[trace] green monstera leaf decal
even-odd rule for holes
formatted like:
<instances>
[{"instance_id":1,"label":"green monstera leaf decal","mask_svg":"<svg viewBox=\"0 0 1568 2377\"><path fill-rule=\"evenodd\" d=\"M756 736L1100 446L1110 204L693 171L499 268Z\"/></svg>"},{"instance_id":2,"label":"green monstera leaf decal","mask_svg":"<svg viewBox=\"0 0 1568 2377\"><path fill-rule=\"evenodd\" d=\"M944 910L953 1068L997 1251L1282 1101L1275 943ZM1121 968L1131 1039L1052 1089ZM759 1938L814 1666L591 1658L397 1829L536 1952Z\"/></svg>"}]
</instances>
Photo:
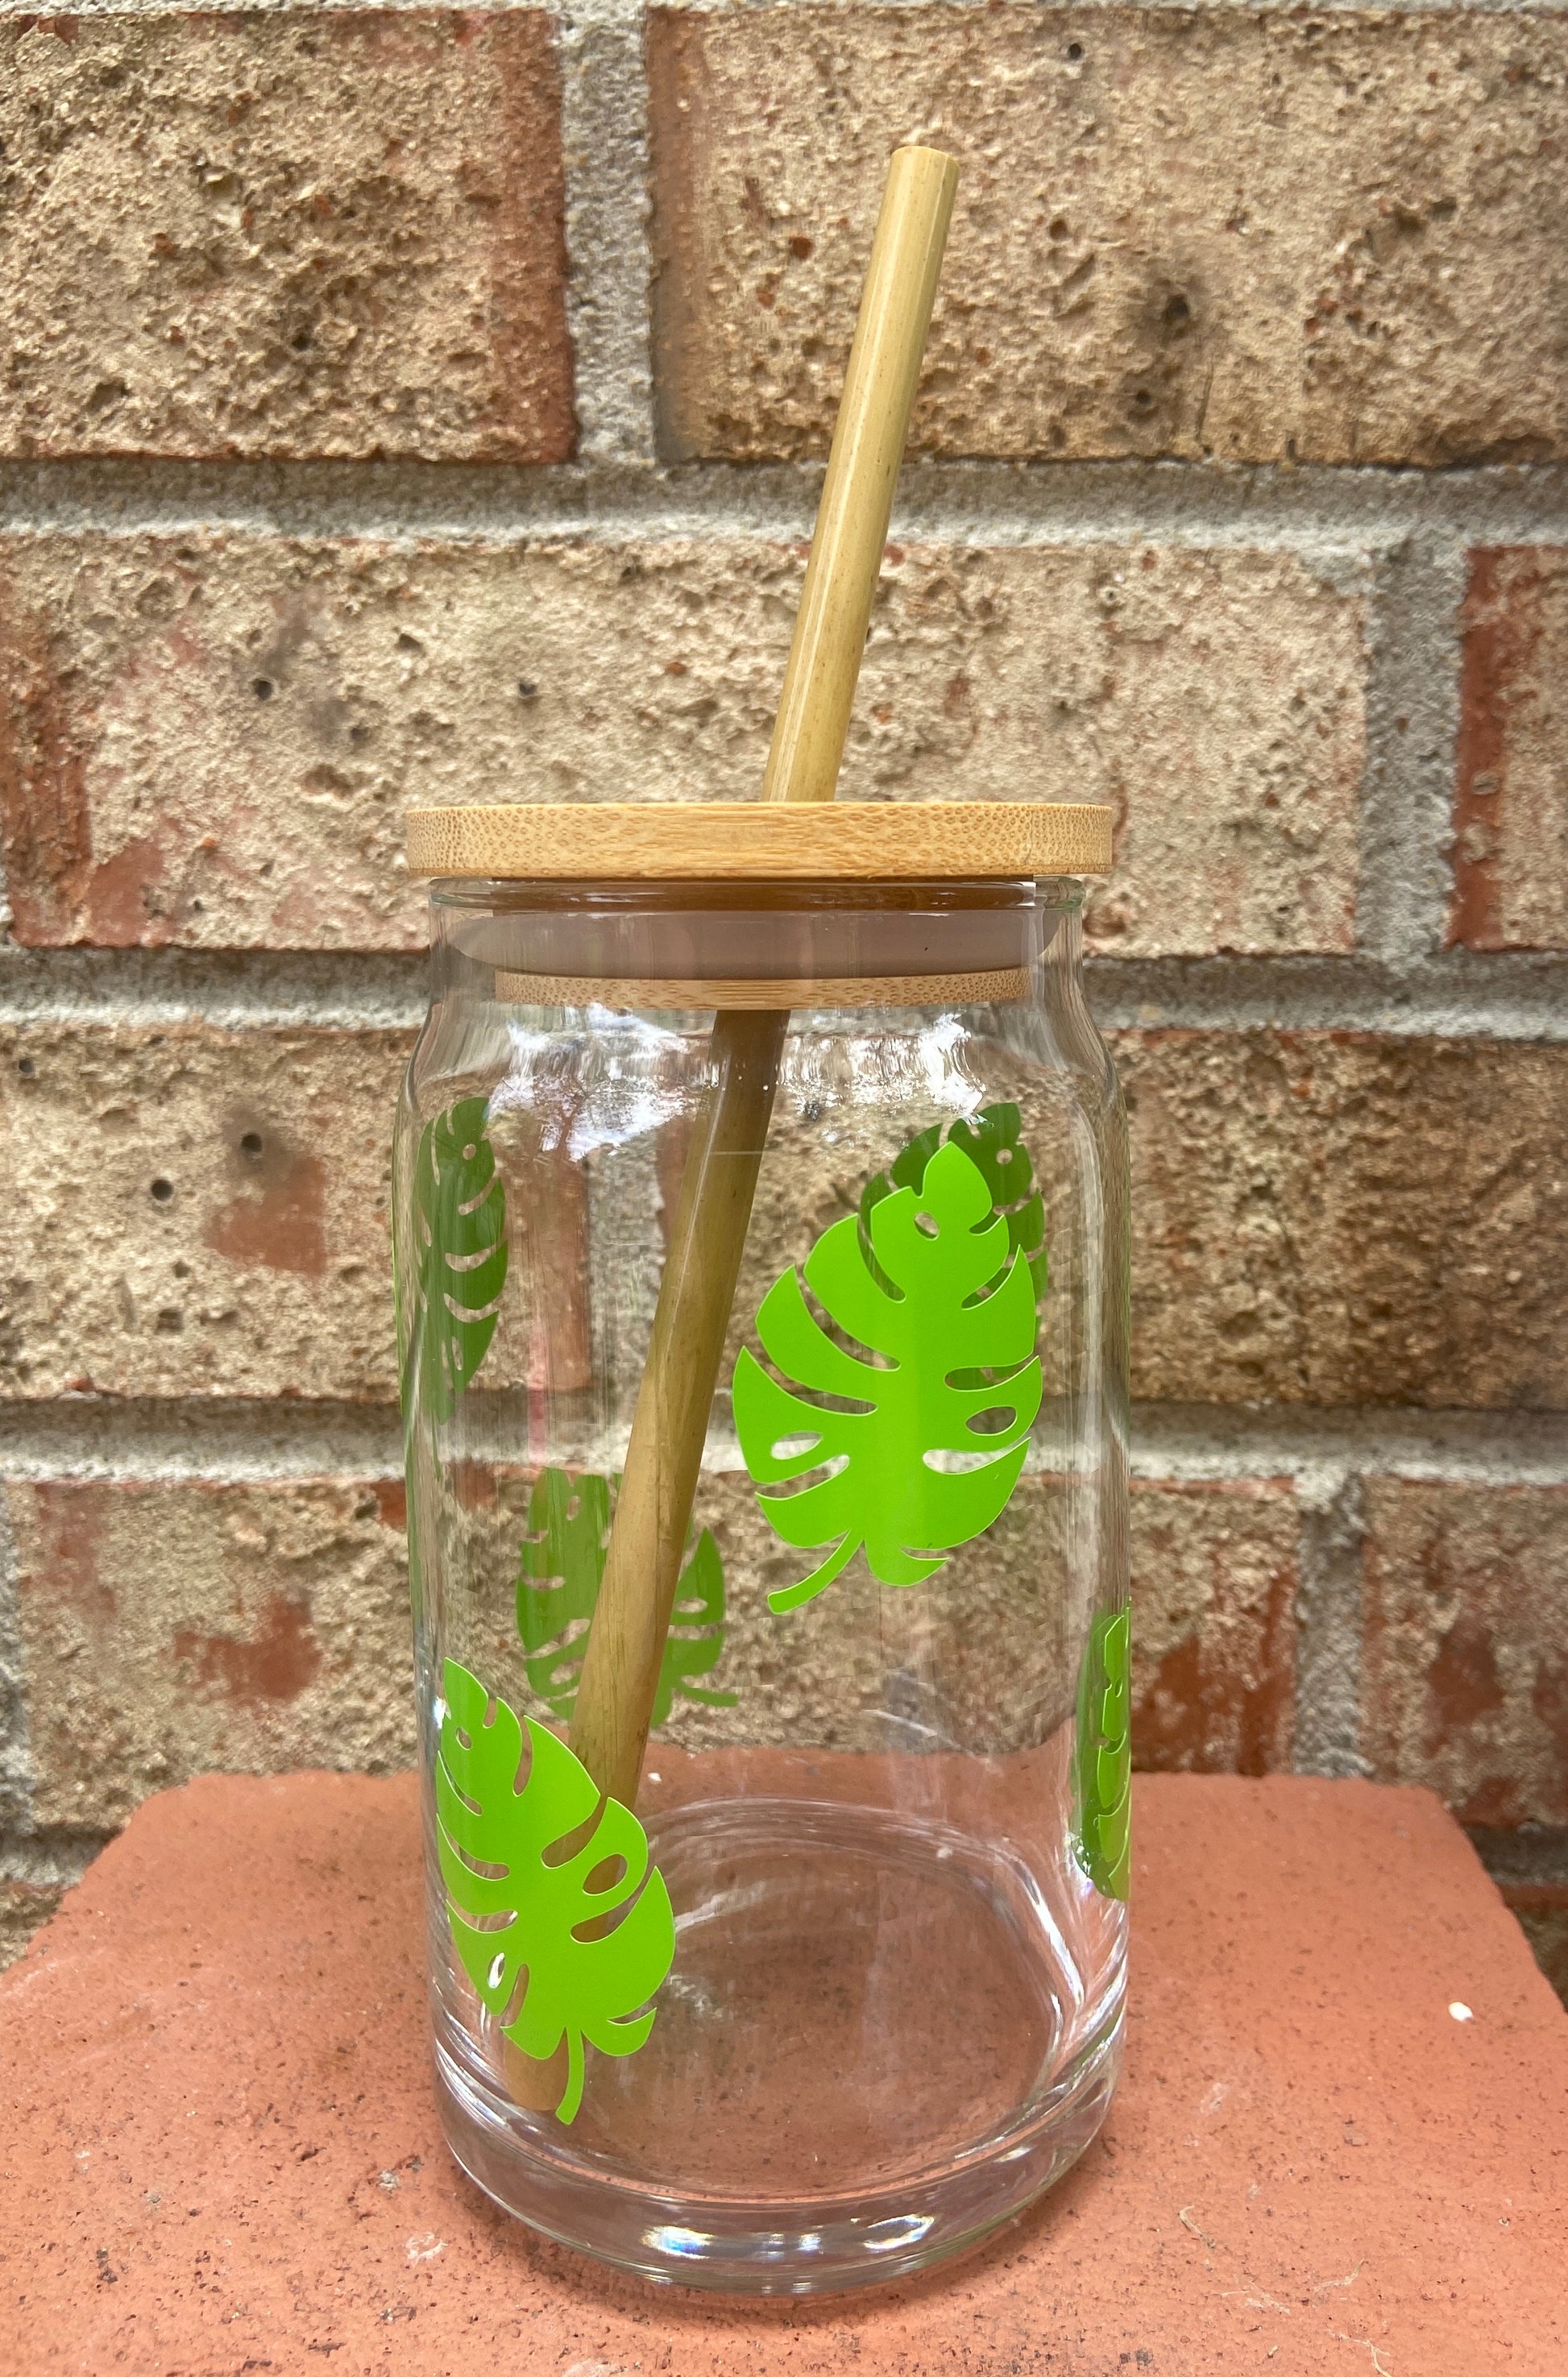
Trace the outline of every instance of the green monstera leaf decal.
<instances>
[{"instance_id":1,"label":"green monstera leaf decal","mask_svg":"<svg viewBox=\"0 0 1568 2377\"><path fill-rule=\"evenodd\" d=\"M529 1685L558 1718L570 1718L586 1647L587 1626L596 1604L605 1563L616 1478L546 1467L534 1483L528 1509L528 1536L522 1547L516 1604L518 1632L530 1656L525 1666ZM666 1635L651 1724L654 1730L667 1724L676 1697L714 1707L734 1707L736 1695L701 1688L692 1679L711 1673L724 1650L725 1583L718 1549L710 1532L703 1529L690 1550L677 1586L671 1626Z\"/></svg>"},{"instance_id":2,"label":"green monstera leaf decal","mask_svg":"<svg viewBox=\"0 0 1568 2377\"><path fill-rule=\"evenodd\" d=\"M564 2124L575 2119L583 2091L585 2040L613 2057L629 2055L645 2043L655 2019L650 2001L669 1972L676 1950L673 1913L664 1879L650 1863L647 1837L633 1812L601 1793L571 1750L544 1727L527 1719L528 1779L517 1787L525 1736L516 1714L460 1665L446 1662L436 1781L438 1852L455 1947L482 2002L521 2052L544 2061L568 2041L568 2079L555 2112ZM564 1859L550 1855L565 1838L590 1824L589 1835Z\"/></svg>"},{"instance_id":3,"label":"green monstera leaf decal","mask_svg":"<svg viewBox=\"0 0 1568 2377\"><path fill-rule=\"evenodd\" d=\"M1127 1898L1130 1857L1130 1616L1124 1609L1098 1615L1093 1622L1081 1669L1078 1702L1076 1762L1080 1862L1103 1894L1123 1901Z\"/></svg>"},{"instance_id":4,"label":"green monstera leaf decal","mask_svg":"<svg viewBox=\"0 0 1568 2377\"><path fill-rule=\"evenodd\" d=\"M800 1273L792 1267L772 1287L758 1312L757 1331L768 1357L800 1391L783 1385L743 1348L732 1381L735 1422L749 1471L758 1486L795 1484L795 1492L759 1495L761 1509L783 1541L800 1548L830 1546L825 1559L798 1583L770 1594L770 1607L781 1613L820 1594L863 1546L871 1572L885 1585L911 1585L935 1571L946 1551L983 1532L1000 1513L1021 1473L1041 1393L1035 1293L1025 1251L1013 1248L981 1168L952 1138L923 1163L921 1185L895 1188L873 1203L865 1234L857 1215L831 1225L816 1242ZM817 1319L804 1290L809 1289L836 1334Z\"/></svg>"},{"instance_id":5,"label":"green monstera leaf decal","mask_svg":"<svg viewBox=\"0 0 1568 2377\"><path fill-rule=\"evenodd\" d=\"M1043 1200L1034 1182L1032 1163L1021 1138L1022 1119L1017 1105L999 1102L949 1126L947 1141L962 1147L979 1169L991 1193L993 1210L1007 1221L1010 1248L1025 1253L1037 1302L1049 1284ZM860 1216L868 1250L871 1213L881 1200L900 1188L921 1188L927 1165L943 1140L942 1125L936 1124L908 1142L890 1167L868 1182L860 1200Z\"/></svg>"},{"instance_id":6,"label":"green monstera leaf decal","mask_svg":"<svg viewBox=\"0 0 1568 2377\"><path fill-rule=\"evenodd\" d=\"M401 1387L405 1416L411 1415L416 1397L435 1420L449 1420L485 1355L497 1326L497 1306L508 1271L505 1192L485 1132L486 1101L478 1096L461 1101L425 1125L419 1140L413 1188L413 1237L400 1295L404 1338Z\"/></svg>"}]
</instances>

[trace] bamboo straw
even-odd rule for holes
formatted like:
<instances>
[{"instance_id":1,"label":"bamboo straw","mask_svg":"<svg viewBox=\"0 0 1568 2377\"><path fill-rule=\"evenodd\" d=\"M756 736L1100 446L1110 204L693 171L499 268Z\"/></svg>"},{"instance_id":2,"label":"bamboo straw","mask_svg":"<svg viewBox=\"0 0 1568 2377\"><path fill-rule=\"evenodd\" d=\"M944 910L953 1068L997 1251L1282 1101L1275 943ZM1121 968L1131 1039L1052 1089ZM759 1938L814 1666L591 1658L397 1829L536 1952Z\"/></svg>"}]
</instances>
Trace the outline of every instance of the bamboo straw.
<instances>
[{"instance_id":1,"label":"bamboo straw","mask_svg":"<svg viewBox=\"0 0 1568 2377\"><path fill-rule=\"evenodd\" d=\"M788 1012L720 1011L712 1038L712 1084L688 1155L570 1732L571 1745L602 1791L633 1807L720 1363L775 1089ZM761 791L765 801L831 801L836 784L957 182L956 161L937 149L907 146L892 157Z\"/></svg>"}]
</instances>

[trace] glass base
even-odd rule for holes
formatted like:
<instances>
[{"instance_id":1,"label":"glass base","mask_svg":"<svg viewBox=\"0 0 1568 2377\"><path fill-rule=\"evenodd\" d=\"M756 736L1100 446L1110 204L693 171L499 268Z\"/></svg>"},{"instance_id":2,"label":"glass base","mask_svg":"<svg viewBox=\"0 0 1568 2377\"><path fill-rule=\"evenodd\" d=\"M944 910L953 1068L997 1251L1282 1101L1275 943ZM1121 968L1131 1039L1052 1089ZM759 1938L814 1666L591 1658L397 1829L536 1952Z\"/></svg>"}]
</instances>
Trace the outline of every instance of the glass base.
<instances>
[{"instance_id":1,"label":"glass base","mask_svg":"<svg viewBox=\"0 0 1568 2377\"><path fill-rule=\"evenodd\" d=\"M549 2238L651 2278L736 2292L801 2296L904 2276L973 2244L1020 2213L1069 2168L1102 2124L1120 2062L1122 1926L1075 1921L1080 1905L1049 1906L1026 1866L1006 1848L920 1816L830 1802L759 1798L687 1805L650 1822L650 1839L676 1911L677 1955L648 2045L626 2060L590 2054L589 2089L573 2125L521 2108L508 2092L504 2042L437 1999L436 2069L444 2128L456 2160L494 2200ZM1084 1971L1068 1941L1097 1943L1102 1968Z\"/></svg>"}]
</instances>

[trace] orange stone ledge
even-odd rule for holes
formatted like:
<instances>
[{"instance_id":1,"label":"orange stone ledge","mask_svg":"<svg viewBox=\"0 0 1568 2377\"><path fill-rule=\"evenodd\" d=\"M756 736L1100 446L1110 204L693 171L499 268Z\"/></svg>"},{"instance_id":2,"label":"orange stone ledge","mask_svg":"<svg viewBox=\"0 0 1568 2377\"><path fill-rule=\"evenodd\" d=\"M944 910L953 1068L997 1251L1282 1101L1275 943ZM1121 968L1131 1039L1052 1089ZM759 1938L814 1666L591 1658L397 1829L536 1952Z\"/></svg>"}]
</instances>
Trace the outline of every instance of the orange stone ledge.
<instances>
[{"instance_id":1,"label":"orange stone ledge","mask_svg":"<svg viewBox=\"0 0 1568 2377\"><path fill-rule=\"evenodd\" d=\"M0 2370L203 2377L265 2371L438 2377L489 2369L570 2377L1138 2377L1259 2371L1275 2377L1547 2377L1568 2369L1568 2019L1463 1835L1429 1794L1348 1782L1148 1776L1136 1779L1132 1988L1128 2069L1106 2129L1074 2173L1018 2226L924 2280L820 2302L736 2303L644 2286L538 2240L496 2210L459 2174L441 2144L427 2060L414 1783L315 1774L268 1779L210 1776L147 1802L0 1984Z\"/></svg>"}]
</instances>

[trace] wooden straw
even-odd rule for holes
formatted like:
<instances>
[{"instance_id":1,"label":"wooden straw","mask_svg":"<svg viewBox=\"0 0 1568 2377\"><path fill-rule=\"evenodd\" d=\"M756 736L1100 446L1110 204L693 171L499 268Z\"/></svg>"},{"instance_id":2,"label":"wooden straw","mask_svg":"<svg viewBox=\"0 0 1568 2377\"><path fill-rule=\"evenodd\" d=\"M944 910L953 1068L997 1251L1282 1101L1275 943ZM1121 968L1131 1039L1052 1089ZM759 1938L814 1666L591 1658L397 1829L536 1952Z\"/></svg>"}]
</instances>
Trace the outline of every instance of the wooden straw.
<instances>
[{"instance_id":1,"label":"wooden straw","mask_svg":"<svg viewBox=\"0 0 1568 2377\"><path fill-rule=\"evenodd\" d=\"M633 1807L788 1020L787 1012L720 1011L712 1038L712 1082L686 1163L570 1732L571 1746L604 1793ZM826 801L833 798L957 182L956 161L934 149L899 149L890 166L762 787L765 801Z\"/></svg>"}]
</instances>

